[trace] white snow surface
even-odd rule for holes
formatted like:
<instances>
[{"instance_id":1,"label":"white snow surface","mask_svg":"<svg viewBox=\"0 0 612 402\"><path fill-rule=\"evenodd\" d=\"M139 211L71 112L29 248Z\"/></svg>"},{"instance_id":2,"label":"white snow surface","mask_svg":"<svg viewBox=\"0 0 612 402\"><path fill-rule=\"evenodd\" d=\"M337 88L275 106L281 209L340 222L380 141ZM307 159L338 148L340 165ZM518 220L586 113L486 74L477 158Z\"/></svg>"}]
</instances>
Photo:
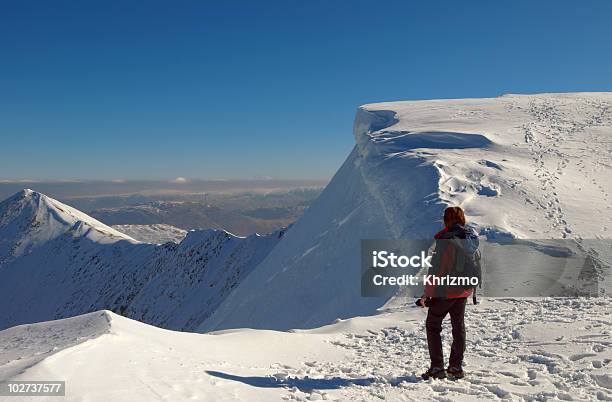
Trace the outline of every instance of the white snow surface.
<instances>
[{"instance_id":1,"label":"white snow surface","mask_svg":"<svg viewBox=\"0 0 612 402\"><path fill-rule=\"evenodd\" d=\"M444 207L457 205L463 207L469 221L484 238L503 237L541 239L610 239L612 224L612 93L573 93L566 94L508 95L496 98L396 102L365 105L358 109L354 125L356 145L348 158L321 195L252 274L247 277L202 326L200 330L246 327L280 329L316 327L343 318L374 313L388 300L360 297L360 239L431 238L440 227Z\"/></svg>"},{"instance_id":2,"label":"white snow surface","mask_svg":"<svg viewBox=\"0 0 612 402\"><path fill-rule=\"evenodd\" d=\"M441 380L421 381L418 376L429 366L424 329L425 310L412 306L400 306L370 317L357 317L316 329L287 332L242 329L200 334L168 331L122 317L108 311L100 311L68 319L18 326L0 332L0 380L66 380L66 401L140 401L163 400L245 401L316 400L470 401L483 400L557 400L580 401L610 400L612 396L611 302L609 298L586 299L505 299L485 300L484 304L467 306L468 343L465 364L466 378L458 381ZM58 397L20 397L19 400L54 400ZM448 356L450 342L447 338L444 352Z\"/></svg>"},{"instance_id":3,"label":"white snow surface","mask_svg":"<svg viewBox=\"0 0 612 402\"><path fill-rule=\"evenodd\" d=\"M182 229L168 224L148 224L144 225L128 224L124 224L122 225L113 225L112 228L133 238L143 242L158 244L169 242L179 243L187 234L187 230Z\"/></svg>"}]
</instances>

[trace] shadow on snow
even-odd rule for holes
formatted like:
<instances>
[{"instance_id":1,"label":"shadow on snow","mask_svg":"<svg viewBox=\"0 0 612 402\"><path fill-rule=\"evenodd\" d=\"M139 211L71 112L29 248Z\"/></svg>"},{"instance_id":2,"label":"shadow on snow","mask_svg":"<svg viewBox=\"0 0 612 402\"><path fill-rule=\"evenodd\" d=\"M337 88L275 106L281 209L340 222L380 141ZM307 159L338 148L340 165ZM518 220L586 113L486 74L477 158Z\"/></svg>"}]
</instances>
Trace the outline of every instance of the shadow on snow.
<instances>
[{"instance_id":1,"label":"shadow on snow","mask_svg":"<svg viewBox=\"0 0 612 402\"><path fill-rule=\"evenodd\" d=\"M285 387L290 388L295 387L304 392L309 392L313 390L330 389L337 389L354 385L363 386L368 386L373 383L382 381L374 378L352 378L352 379L337 377L330 378L290 377L282 380L272 376L240 376L222 372L206 370L206 373L212 376L228 380L237 381L252 386L262 388L270 388ZM387 383L396 386L403 382L418 382L418 379L414 375L410 376L404 376L384 381Z\"/></svg>"}]
</instances>

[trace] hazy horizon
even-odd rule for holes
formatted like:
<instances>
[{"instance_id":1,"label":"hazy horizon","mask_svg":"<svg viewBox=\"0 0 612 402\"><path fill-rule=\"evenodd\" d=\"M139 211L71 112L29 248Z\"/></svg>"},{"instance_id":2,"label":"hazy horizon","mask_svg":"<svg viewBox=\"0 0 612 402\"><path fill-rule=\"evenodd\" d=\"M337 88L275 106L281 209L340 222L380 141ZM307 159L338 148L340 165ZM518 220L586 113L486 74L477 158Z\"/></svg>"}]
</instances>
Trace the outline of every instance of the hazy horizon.
<instances>
[{"instance_id":1,"label":"hazy horizon","mask_svg":"<svg viewBox=\"0 0 612 402\"><path fill-rule=\"evenodd\" d=\"M611 23L612 2L590 2L586 8L567 1L513 2L420 2L390 1L379 4L358 0L294 2L146 2L57 2L7 2L0 13L0 48L3 56L0 65L0 135L3 139L0 154L0 177L16 179L140 179L191 177L304 179L332 177L355 145L352 129L356 108L360 105L387 101L444 98L493 97L508 93L612 91Z\"/></svg>"},{"instance_id":2,"label":"hazy horizon","mask_svg":"<svg viewBox=\"0 0 612 402\"><path fill-rule=\"evenodd\" d=\"M0 201L26 188L43 193L54 198L66 199L82 197L109 197L139 195L166 197L177 195L214 193L219 194L228 193L289 191L294 189L309 188L320 188L326 186L329 180L315 180L299 179L295 180L271 179L216 180L196 179L187 179L186 181L166 180L32 180L0 180Z\"/></svg>"}]
</instances>

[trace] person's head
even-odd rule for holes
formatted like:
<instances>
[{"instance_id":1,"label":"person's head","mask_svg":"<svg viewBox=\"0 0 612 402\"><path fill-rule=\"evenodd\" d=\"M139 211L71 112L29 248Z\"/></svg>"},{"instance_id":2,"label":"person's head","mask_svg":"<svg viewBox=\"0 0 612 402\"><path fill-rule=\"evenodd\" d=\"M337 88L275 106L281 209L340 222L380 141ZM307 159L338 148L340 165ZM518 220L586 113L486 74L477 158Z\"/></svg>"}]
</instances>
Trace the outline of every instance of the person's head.
<instances>
[{"instance_id":1,"label":"person's head","mask_svg":"<svg viewBox=\"0 0 612 402\"><path fill-rule=\"evenodd\" d=\"M465 217L463 210L459 207L447 207L444 212L444 223L447 228L451 228L454 224L458 224L464 226L466 222Z\"/></svg>"}]
</instances>

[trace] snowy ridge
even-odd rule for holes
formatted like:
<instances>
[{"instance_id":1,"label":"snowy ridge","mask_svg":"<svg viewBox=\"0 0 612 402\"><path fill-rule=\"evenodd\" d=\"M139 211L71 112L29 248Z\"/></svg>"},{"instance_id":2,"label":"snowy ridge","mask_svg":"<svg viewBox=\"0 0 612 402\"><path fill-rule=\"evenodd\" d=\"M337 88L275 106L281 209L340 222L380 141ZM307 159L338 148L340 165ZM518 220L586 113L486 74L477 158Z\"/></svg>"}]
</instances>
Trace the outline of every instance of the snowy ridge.
<instances>
[{"instance_id":1,"label":"snowy ridge","mask_svg":"<svg viewBox=\"0 0 612 402\"><path fill-rule=\"evenodd\" d=\"M0 231L5 258L0 264L0 304L7 307L0 318L0 328L26 323L66 317L101 309L108 309L145 322L172 329L189 330L201 324L242 279L247 276L282 237L283 231L264 236L255 235L243 238L218 230L191 230L180 244L170 243L159 245L138 242L72 208L39 193L26 190L0 203Z\"/></svg>"},{"instance_id":2,"label":"snowy ridge","mask_svg":"<svg viewBox=\"0 0 612 402\"><path fill-rule=\"evenodd\" d=\"M355 148L317 201L288 232L285 238L262 263L225 301L200 330L246 327L283 329L316 327L342 318L375 313L387 300L360 297L359 240L371 238L431 238L439 228L443 209L449 205L462 205L471 224L485 237L593 239L611 237L612 218L610 196L612 192L612 93L576 93L570 94L511 95L496 98L396 102L366 105L358 109L354 124Z\"/></svg>"},{"instance_id":3,"label":"snowy ridge","mask_svg":"<svg viewBox=\"0 0 612 402\"><path fill-rule=\"evenodd\" d=\"M193 330L201 324L235 288L241 281L251 273L283 236L283 230L264 236L256 234L246 237L239 237L225 231L213 230L193 230L188 232L184 240L177 245L170 243L166 244L159 249L151 263L156 270L156 275L147 280L146 284L132 297L128 296L123 303L129 306L130 317L170 329Z\"/></svg>"}]
</instances>

